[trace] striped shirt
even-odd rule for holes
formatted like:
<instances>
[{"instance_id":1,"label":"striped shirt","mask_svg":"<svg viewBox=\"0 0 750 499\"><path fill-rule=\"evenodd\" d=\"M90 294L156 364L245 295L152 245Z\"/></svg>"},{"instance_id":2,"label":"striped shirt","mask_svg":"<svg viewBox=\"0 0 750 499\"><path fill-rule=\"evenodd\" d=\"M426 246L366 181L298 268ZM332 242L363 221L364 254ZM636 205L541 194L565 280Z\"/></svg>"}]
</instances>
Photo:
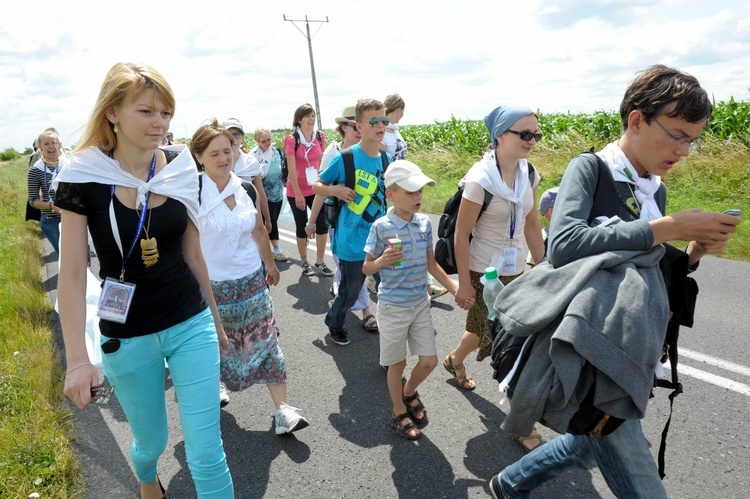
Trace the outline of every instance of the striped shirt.
<instances>
[{"instance_id":1,"label":"striped shirt","mask_svg":"<svg viewBox=\"0 0 750 499\"><path fill-rule=\"evenodd\" d=\"M33 207L35 201L41 201L45 203L54 202L54 191L50 191L50 185L57 173L58 167L48 167L42 160L38 160L28 171L27 177L28 197L29 204ZM60 214L44 207L41 211L42 216L49 218L59 218Z\"/></svg>"},{"instance_id":2,"label":"striped shirt","mask_svg":"<svg viewBox=\"0 0 750 499\"><path fill-rule=\"evenodd\" d=\"M427 292L427 253L433 251L433 240L431 223L427 215L416 213L408 223L393 212L391 207L386 215L376 220L372 226L364 249L372 258L378 258L387 248L389 239L397 238L401 240L403 252L403 268L393 269L389 266L383 267L379 272L381 279L378 292L378 300L390 305L405 308L412 307L430 298Z\"/></svg>"}]
</instances>

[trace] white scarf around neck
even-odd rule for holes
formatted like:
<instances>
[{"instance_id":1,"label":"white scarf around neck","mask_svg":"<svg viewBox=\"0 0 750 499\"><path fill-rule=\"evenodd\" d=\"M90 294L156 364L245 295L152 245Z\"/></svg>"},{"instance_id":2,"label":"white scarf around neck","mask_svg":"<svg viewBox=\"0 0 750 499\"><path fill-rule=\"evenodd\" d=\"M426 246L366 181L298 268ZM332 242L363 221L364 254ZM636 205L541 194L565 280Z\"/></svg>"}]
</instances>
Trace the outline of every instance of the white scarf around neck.
<instances>
[{"instance_id":1,"label":"white scarf around neck","mask_svg":"<svg viewBox=\"0 0 750 499\"><path fill-rule=\"evenodd\" d=\"M117 185L137 189L136 207L142 206L145 202L146 193L151 192L177 200L185 206L192 221L198 226L198 183L197 170L192 157L186 146L175 159L170 162L147 182L135 177L130 173L122 169L118 161L105 154L95 145L71 156L70 160L65 163L53 182L53 188L57 188L58 182L75 183L95 183L109 185Z\"/></svg>"},{"instance_id":2,"label":"white scarf around neck","mask_svg":"<svg viewBox=\"0 0 750 499\"><path fill-rule=\"evenodd\" d=\"M233 172L244 179L250 180L258 175L262 174L262 168L258 161L254 155L245 153L240 150L240 154L234 166Z\"/></svg>"},{"instance_id":3,"label":"white scarf around neck","mask_svg":"<svg viewBox=\"0 0 750 499\"><path fill-rule=\"evenodd\" d=\"M523 216L523 201L524 195L529 186L528 164L526 160L522 158L518 160L515 170L514 189L510 189L503 180L496 162L494 151L490 151L484 154L483 159L473 165L459 183L459 187L468 182L474 182L479 184L494 196L497 196L507 200L513 206L515 206L516 220L522 220Z\"/></svg>"},{"instance_id":4,"label":"white scarf around neck","mask_svg":"<svg viewBox=\"0 0 750 499\"><path fill-rule=\"evenodd\" d=\"M260 147L256 145L249 153L256 159L259 164L261 171L261 175L265 178L269 170L270 165L274 158L276 154L273 146L269 146L267 150L264 153Z\"/></svg>"},{"instance_id":5,"label":"white scarf around neck","mask_svg":"<svg viewBox=\"0 0 750 499\"><path fill-rule=\"evenodd\" d=\"M651 221L655 220L663 216L655 200L654 196L658 191L661 184L660 177L652 174L647 178L640 177L630 161L622 151L616 141L612 142L603 149L596 153L607 165L610 169L615 181L627 183L633 186L633 192L637 201L640 206L640 219Z\"/></svg>"},{"instance_id":6,"label":"white scarf around neck","mask_svg":"<svg viewBox=\"0 0 750 499\"><path fill-rule=\"evenodd\" d=\"M297 128L296 133L299 138L299 142L307 148L311 148L315 141L317 133L317 129L318 128L314 127L312 133L311 140L307 141L301 128Z\"/></svg>"},{"instance_id":7,"label":"white scarf around neck","mask_svg":"<svg viewBox=\"0 0 750 499\"><path fill-rule=\"evenodd\" d=\"M243 181L239 176L232 172L228 183L220 193L218 187L214 181L209 176L204 173L202 175L202 184L200 198L199 217L203 218L218 206L220 206L226 198L235 195L239 195L245 190L242 186Z\"/></svg>"}]
</instances>

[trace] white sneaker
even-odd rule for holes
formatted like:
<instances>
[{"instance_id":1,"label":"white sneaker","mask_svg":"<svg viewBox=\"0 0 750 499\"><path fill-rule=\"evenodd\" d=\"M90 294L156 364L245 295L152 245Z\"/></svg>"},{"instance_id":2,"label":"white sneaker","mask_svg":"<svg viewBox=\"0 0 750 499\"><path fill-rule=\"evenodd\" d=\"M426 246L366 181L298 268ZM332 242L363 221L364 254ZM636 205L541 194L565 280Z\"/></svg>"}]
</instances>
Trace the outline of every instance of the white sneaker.
<instances>
[{"instance_id":1,"label":"white sneaker","mask_svg":"<svg viewBox=\"0 0 750 499\"><path fill-rule=\"evenodd\" d=\"M448 291L447 289L437 284L429 283L427 286L427 288L430 300L433 300L447 293Z\"/></svg>"},{"instance_id":2,"label":"white sneaker","mask_svg":"<svg viewBox=\"0 0 750 499\"><path fill-rule=\"evenodd\" d=\"M273 256L274 260L280 262L284 262L288 261L288 257L285 255L280 247L276 247L273 252Z\"/></svg>"},{"instance_id":3,"label":"white sneaker","mask_svg":"<svg viewBox=\"0 0 750 499\"><path fill-rule=\"evenodd\" d=\"M309 424L305 418L298 414L299 409L283 404L276 412L275 417L275 431L276 435L280 435L297 431L306 428Z\"/></svg>"},{"instance_id":4,"label":"white sneaker","mask_svg":"<svg viewBox=\"0 0 750 499\"><path fill-rule=\"evenodd\" d=\"M220 406L222 407L226 406L228 404L230 399L228 390L224 382L220 382L220 394L219 392Z\"/></svg>"}]
</instances>

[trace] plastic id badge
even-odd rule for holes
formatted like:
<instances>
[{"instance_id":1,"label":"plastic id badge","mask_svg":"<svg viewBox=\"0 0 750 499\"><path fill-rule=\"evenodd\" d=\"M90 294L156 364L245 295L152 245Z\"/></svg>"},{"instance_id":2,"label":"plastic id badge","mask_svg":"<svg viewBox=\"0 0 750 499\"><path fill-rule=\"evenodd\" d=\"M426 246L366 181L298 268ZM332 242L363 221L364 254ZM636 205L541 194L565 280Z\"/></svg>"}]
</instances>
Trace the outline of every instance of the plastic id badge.
<instances>
[{"instance_id":1,"label":"plastic id badge","mask_svg":"<svg viewBox=\"0 0 750 499\"><path fill-rule=\"evenodd\" d=\"M502 271L504 273L508 273L515 274L517 271L517 248L513 247L503 248L502 252L504 261L503 260Z\"/></svg>"},{"instance_id":2,"label":"plastic id badge","mask_svg":"<svg viewBox=\"0 0 750 499\"><path fill-rule=\"evenodd\" d=\"M316 167L309 166L305 168L305 170L306 180L309 186L313 186L318 178L318 171L314 168Z\"/></svg>"},{"instance_id":3,"label":"plastic id badge","mask_svg":"<svg viewBox=\"0 0 750 499\"><path fill-rule=\"evenodd\" d=\"M102 319L125 324L131 304L136 285L135 284L124 282L108 277L104 282L101 295L99 301L97 315Z\"/></svg>"}]
</instances>

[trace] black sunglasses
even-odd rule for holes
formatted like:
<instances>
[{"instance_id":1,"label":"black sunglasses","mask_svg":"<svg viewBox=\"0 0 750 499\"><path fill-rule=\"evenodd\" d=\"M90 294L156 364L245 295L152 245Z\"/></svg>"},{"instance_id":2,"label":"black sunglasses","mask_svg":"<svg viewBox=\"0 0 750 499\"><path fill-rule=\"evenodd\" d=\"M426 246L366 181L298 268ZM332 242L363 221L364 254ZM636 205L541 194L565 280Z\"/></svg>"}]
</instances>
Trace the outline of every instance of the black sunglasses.
<instances>
[{"instance_id":1,"label":"black sunglasses","mask_svg":"<svg viewBox=\"0 0 750 499\"><path fill-rule=\"evenodd\" d=\"M389 125L390 121L390 119L389 118L385 116L381 117L373 116L368 121L368 122L372 128L373 127L377 126L378 122L382 122L385 126Z\"/></svg>"},{"instance_id":2,"label":"black sunglasses","mask_svg":"<svg viewBox=\"0 0 750 499\"><path fill-rule=\"evenodd\" d=\"M522 140L526 141L530 141L534 139L538 142L542 139L543 135L540 131L535 133L527 130L520 132L508 129L507 132L515 134L519 136Z\"/></svg>"}]
</instances>

